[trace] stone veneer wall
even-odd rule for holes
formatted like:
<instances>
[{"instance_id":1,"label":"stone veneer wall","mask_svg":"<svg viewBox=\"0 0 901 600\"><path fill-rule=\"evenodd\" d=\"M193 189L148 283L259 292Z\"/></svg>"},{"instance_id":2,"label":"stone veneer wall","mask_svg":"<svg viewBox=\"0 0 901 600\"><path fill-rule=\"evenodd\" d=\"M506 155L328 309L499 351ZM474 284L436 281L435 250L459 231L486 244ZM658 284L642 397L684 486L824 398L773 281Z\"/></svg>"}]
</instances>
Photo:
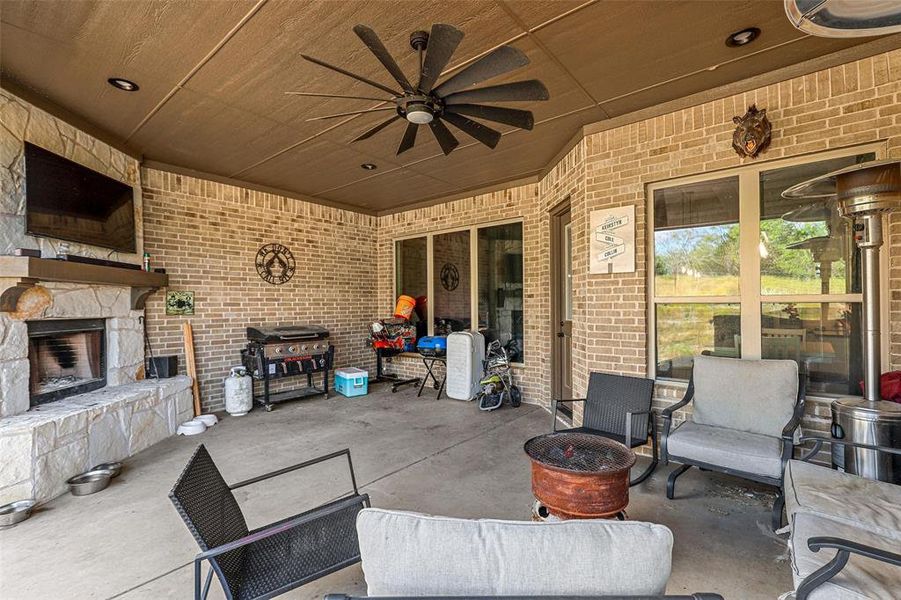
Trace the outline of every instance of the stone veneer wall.
<instances>
[{"instance_id":1,"label":"stone veneer wall","mask_svg":"<svg viewBox=\"0 0 901 600\"><path fill-rule=\"evenodd\" d=\"M376 262L376 221L374 217L163 171L143 169L145 246L155 267L165 267L170 279L170 289L195 292L194 316L166 316L163 293L153 294L146 303L148 334L155 356L178 354L180 372L184 372L182 323L189 320L193 326L202 403L205 411L220 410L224 407L223 380L231 367L240 364L240 351L246 344L246 327L290 323L315 323L328 329L336 349L336 367L353 366L374 370L374 353L364 344L370 323L375 316ZM290 248L296 260L296 274L284 285L272 285L262 280L256 272L255 255L262 245L275 242ZM282 386L296 386L302 379L285 379Z\"/></svg>"},{"instance_id":2,"label":"stone veneer wall","mask_svg":"<svg viewBox=\"0 0 901 600\"><path fill-rule=\"evenodd\" d=\"M10 255L17 248L40 249L45 257L56 257L59 241L25 235L25 185L24 140L134 187L135 194L136 253L121 253L72 242L68 242L70 254L110 259L122 262L141 264L143 228L141 213L140 173L138 161L35 107L0 88L0 255Z\"/></svg>"},{"instance_id":3,"label":"stone veneer wall","mask_svg":"<svg viewBox=\"0 0 901 600\"><path fill-rule=\"evenodd\" d=\"M653 182L740 166L742 161L731 148L732 116L742 114L752 102L765 109L774 126L772 144L757 162L876 142L884 143L887 156L901 158L901 49L751 91L584 137L539 183L537 191L521 196L525 186L382 217L379 223L379 308L386 313L392 302L394 237L514 217L525 218L526 335L527 368L521 377L526 380L527 400L546 404L550 382L550 330L548 209L568 196L571 200L573 236L573 383L576 396L584 395L591 370L646 376L648 367L648 323L646 234L646 186ZM632 204L636 206L636 273L592 275L588 273L589 214L592 210ZM890 331L883 333L889 339L890 359L883 369L901 369L901 214L894 214L886 231L889 259ZM809 401L806 429L824 430L829 418L829 401ZM681 398L685 385L658 383L655 406L661 409ZM399 372L421 374L421 365L408 359L394 360Z\"/></svg>"}]
</instances>

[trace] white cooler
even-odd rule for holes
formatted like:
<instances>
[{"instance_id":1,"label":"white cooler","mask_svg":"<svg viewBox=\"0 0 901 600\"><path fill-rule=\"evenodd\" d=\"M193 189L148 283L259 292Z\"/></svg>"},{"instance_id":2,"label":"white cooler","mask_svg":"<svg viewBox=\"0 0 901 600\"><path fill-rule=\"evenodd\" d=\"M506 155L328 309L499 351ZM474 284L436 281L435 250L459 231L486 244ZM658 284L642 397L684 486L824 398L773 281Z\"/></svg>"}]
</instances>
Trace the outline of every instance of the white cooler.
<instances>
[{"instance_id":1,"label":"white cooler","mask_svg":"<svg viewBox=\"0 0 901 600\"><path fill-rule=\"evenodd\" d=\"M447 337L447 346L446 363L447 367L446 384L446 393L448 397L455 399L469 401L473 400L480 389L479 381L482 377L485 351L485 342L484 337L480 332L467 331L450 333Z\"/></svg>"}]
</instances>

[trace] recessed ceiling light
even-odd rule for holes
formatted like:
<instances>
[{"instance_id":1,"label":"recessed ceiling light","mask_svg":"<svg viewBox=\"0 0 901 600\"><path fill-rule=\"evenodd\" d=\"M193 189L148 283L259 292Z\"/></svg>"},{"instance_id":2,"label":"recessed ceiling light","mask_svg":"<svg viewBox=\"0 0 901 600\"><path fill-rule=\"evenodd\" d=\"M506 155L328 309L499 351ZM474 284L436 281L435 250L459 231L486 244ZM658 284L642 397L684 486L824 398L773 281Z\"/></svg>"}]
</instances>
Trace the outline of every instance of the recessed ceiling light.
<instances>
[{"instance_id":1,"label":"recessed ceiling light","mask_svg":"<svg viewBox=\"0 0 901 600\"><path fill-rule=\"evenodd\" d=\"M108 79L108 83L114 87L124 91L133 92L140 90L138 84L123 78L113 77Z\"/></svg>"},{"instance_id":2,"label":"recessed ceiling light","mask_svg":"<svg viewBox=\"0 0 901 600\"><path fill-rule=\"evenodd\" d=\"M755 40L760 35L761 31L758 27L750 27L731 34L727 38L725 44L730 47L737 47L746 45Z\"/></svg>"},{"instance_id":3,"label":"recessed ceiling light","mask_svg":"<svg viewBox=\"0 0 901 600\"><path fill-rule=\"evenodd\" d=\"M364 163L359 166L365 170L375 170L378 166L372 163Z\"/></svg>"}]
</instances>

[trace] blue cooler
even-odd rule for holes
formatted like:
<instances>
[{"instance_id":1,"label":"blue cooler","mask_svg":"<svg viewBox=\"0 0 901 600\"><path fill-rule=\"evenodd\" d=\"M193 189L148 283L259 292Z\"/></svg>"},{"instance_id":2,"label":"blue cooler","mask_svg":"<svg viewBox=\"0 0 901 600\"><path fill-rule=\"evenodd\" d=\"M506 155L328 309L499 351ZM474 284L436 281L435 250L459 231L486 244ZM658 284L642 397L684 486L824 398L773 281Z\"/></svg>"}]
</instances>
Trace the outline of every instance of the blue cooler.
<instances>
[{"instance_id":1,"label":"blue cooler","mask_svg":"<svg viewBox=\"0 0 901 600\"><path fill-rule=\"evenodd\" d=\"M344 368L336 371L335 378L335 388L337 392L347 397L365 396L368 392L368 372L358 368Z\"/></svg>"},{"instance_id":2,"label":"blue cooler","mask_svg":"<svg viewBox=\"0 0 901 600\"><path fill-rule=\"evenodd\" d=\"M446 355L447 345L447 341L446 336L426 336L419 339L417 343L417 350L421 355L429 357L442 357Z\"/></svg>"}]
</instances>

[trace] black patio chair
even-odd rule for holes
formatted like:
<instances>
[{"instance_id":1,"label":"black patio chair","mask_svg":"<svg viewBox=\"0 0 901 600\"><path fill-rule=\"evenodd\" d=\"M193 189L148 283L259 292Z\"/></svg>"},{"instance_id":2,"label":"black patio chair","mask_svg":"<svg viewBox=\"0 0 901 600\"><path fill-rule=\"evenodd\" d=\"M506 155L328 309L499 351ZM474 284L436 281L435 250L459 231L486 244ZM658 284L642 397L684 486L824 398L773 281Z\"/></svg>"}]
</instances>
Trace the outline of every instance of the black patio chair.
<instances>
[{"instance_id":1,"label":"black patio chair","mask_svg":"<svg viewBox=\"0 0 901 600\"><path fill-rule=\"evenodd\" d=\"M194 559L194 600L206 599L214 571L219 579L226 598L230 600L260 599L271 598L360 561L359 545L355 525L357 512L370 505L368 494L359 494L349 450L342 450L231 485L227 484L204 446L200 444L169 495L171 500L202 550ZM241 510L232 492L236 489L345 455L350 470L353 493L343 498L255 530L249 530ZM209 561L210 567L201 591L201 571L203 561Z\"/></svg>"},{"instance_id":2,"label":"black patio chair","mask_svg":"<svg viewBox=\"0 0 901 600\"><path fill-rule=\"evenodd\" d=\"M586 433L608 438L619 442L631 449L645 445L650 441L652 448L651 464L638 476L630 481L630 486L637 485L649 477L658 464L657 438L656 420L651 409L655 381L651 379L597 372L592 372L590 376L587 394L587 398L552 400L553 431ZM583 413L582 426L561 430L557 430L557 414L560 403L583 402Z\"/></svg>"}]
</instances>

